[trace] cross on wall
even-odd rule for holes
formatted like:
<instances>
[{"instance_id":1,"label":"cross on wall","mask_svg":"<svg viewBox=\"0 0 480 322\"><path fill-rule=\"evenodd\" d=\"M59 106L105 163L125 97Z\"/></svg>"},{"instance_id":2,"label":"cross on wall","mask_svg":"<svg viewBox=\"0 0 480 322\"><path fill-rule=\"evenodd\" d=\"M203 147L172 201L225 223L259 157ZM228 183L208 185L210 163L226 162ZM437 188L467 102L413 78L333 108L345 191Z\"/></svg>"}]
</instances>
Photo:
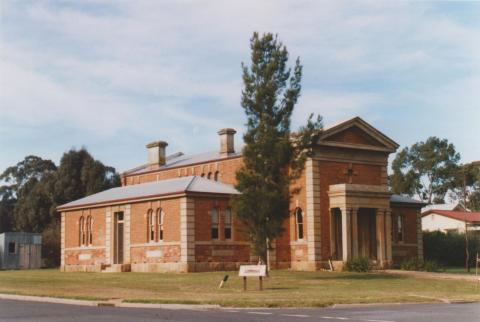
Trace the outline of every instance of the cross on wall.
<instances>
[{"instance_id":1,"label":"cross on wall","mask_svg":"<svg viewBox=\"0 0 480 322\"><path fill-rule=\"evenodd\" d=\"M343 171L343 174L347 176L348 176L348 183L351 184L353 183L353 178L354 176L358 176L358 172L356 172L353 168L353 164L351 163L349 163L349 165L348 169Z\"/></svg>"}]
</instances>

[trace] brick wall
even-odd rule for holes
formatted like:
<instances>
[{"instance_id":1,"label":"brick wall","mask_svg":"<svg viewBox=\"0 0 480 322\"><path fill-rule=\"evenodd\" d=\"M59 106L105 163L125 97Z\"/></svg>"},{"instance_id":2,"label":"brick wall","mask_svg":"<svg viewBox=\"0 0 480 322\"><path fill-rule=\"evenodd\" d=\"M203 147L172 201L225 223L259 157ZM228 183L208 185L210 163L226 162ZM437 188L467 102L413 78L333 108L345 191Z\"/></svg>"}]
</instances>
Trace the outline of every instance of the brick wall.
<instances>
[{"instance_id":1,"label":"brick wall","mask_svg":"<svg viewBox=\"0 0 480 322\"><path fill-rule=\"evenodd\" d=\"M321 245L322 249L322 260L327 260L331 256L330 251L330 211L328 191L330 185L345 183L349 183L349 178L346 174L351 165L354 174L351 180L353 184L382 185L382 166L378 165L360 164L357 163L351 164L345 162L321 161L319 163L321 195L321 211L322 221L321 225L322 229L321 233L322 239Z\"/></svg>"},{"instance_id":2,"label":"brick wall","mask_svg":"<svg viewBox=\"0 0 480 322\"><path fill-rule=\"evenodd\" d=\"M130 175L123 178L122 182L126 185L136 184L148 182L195 175L198 176L204 175L206 177L211 174L212 181L216 172L218 172L218 181L229 184L236 184L235 172L243 165L243 159L240 157L233 157L222 160L215 160L211 162L206 162L202 164L193 165L158 171L136 175Z\"/></svg>"},{"instance_id":3,"label":"brick wall","mask_svg":"<svg viewBox=\"0 0 480 322\"><path fill-rule=\"evenodd\" d=\"M418 238L417 229L418 219L417 219L420 207L414 207L407 205L404 206L396 204L392 206L392 234L393 240L392 247L392 255L394 263L400 263L404 260L418 257ZM393 235L396 232L397 220L398 215L404 215L404 240L399 243Z\"/></svg>"}]
</instances>

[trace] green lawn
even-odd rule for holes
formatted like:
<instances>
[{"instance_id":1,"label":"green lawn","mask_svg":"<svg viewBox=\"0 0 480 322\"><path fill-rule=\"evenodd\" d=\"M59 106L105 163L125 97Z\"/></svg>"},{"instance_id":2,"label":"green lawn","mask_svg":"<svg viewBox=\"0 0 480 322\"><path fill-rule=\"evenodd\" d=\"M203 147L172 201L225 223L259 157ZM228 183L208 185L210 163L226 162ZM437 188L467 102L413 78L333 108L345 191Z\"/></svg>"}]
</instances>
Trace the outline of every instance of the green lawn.
<instances>
[{"instance_id":1,"label":"green lawn","mask_svg":"<svg viewBox=\"0 0 480 322\"><path fill-rule=\"evenodd\" d=\"M475 274L475 267L471 267L469 273L465 270L465 267L447 267L443 269L442 272L447 273L458 274ZM480 273L480 268L479 270L479 275Z\"/></svg>"},{"instance_id":2,"label":"green lawn","mask_svg":"<svg viewBox=\"0 0 480 322\"><path fill-rule=\"evenodd\" d=\"M295 272L284 270L272 271L270 277L264 281L264 292L256 291L258 279L249 279L249 291L242 292L242 280L237 276L237 272L228 272L230 278L223 289L216 288L226 272L177 274L131 273L63 273L56 270L34 270L32 271L0 271L0 293L74 298L95 300L120 299L132 302L215 304L226 306L322 306L340 303L428 302L439 301L443 299L480 301L480 291L474 283L461 281L422 279L374 273Z\"/></svg>"}]
</instances>

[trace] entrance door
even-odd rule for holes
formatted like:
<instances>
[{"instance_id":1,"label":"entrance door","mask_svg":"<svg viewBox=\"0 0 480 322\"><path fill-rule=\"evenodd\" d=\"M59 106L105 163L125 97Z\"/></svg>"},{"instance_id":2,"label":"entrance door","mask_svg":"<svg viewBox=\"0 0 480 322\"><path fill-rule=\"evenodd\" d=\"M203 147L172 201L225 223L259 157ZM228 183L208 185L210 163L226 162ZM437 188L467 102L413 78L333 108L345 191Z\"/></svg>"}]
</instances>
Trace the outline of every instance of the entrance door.
<instances>
[{"instance_id":1,"label":"entrance door","mask_svg":"<svg viewBox=\"0 0 480 322\"><path fill-rule=\"evenodd\" d=\"M19 268L22 269L29 269L30 249L29 245L27 244L19 244Z\"/></svg>"},{"instance_id":2,"label":"entrance door","mask_svg":"<svg viewBox=\"0 0 480 322\"><path fill-rule=\"evenodd\" d=\"M366 257L373 260L377 259L376 231L376 216L375 209L365 208L361 208L358 214L358 253L359 257Z\"/></svg>"},{"instance_id":3,"label":"entrance door","mask_svg":"<svg viewBox=\"0 0 480 322\"><path fill-rule=\"evenodd\" d=\"M124 216L123 212L116 212L114 215L114 264L123 264L124 244Z\"/></svg>"},{"instance_id":4,"label":"entrance door","mask_svg":"<svg viewBox=\"0 0 480 322\"><path fill-rule=\"evenodd\" d=\"M334 208L332 211L332 241L333 245L332 250L332 260L343 260L342 232L342 218L340 209Z\"/></svg>"}]
</instances>

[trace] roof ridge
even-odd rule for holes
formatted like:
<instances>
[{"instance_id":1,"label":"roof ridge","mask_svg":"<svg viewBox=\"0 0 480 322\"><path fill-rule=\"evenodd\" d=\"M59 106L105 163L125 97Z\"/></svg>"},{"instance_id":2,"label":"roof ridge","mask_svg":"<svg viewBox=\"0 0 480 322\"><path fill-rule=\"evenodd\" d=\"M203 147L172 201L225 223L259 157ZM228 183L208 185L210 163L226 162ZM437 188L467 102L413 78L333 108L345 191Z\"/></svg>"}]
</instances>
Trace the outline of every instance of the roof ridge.
<instances>
[{"instance_id":1,"label":"roof ridge","mask_svg":"<svg viewBox=\"0 0 480 322\"><path fill-rule=\"evenodd\" d=\"M197 176L194 175L194 177L193 175L190 181L187 185L185 189L185 192L188 192L190 187L197 177Z\"/></svg>"}]
</instances>

